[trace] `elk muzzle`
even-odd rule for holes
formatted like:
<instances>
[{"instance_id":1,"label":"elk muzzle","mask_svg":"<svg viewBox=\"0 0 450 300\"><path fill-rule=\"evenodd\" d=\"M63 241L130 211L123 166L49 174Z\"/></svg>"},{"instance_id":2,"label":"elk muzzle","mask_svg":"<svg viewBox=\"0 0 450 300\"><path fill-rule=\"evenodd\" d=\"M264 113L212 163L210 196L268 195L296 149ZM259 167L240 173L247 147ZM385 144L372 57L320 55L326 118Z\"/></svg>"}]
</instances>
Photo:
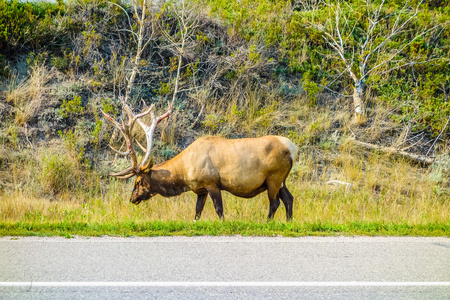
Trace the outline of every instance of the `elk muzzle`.
<instances>
[{"instance_id":1,"label":"elk muzzle","mask_svg":"<svg viewBox=\"0 0 450 300\"><path fill-rule=\"evenodd\" d=\"M149 199L155 195L148 190L150 189L144 188L141 186L140 188L136 188L133 192L130 199L130 202L137 205L143 201L149 200Z\"/></svg>"},{"instance_id":2,"label":"elk muzzle","mask_svg":"<svg viewBox=\"0 0 450 300\"><path fill-rule=\"evenodd\" d=\"M135 199L131 198L130 201L132 203L136 205L138 205L142 200Z\"/></svg>"}]
</instances>

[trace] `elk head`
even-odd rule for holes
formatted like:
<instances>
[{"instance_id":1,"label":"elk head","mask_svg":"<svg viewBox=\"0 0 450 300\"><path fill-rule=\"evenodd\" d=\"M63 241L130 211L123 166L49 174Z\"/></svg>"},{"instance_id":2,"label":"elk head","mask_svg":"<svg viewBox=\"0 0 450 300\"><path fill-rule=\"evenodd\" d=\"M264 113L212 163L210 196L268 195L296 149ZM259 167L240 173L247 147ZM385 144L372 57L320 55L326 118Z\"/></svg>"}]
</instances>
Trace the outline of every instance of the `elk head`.
<instances>
[{"instance_id":1,"label":"elk head","mask_svg":"<svg viewBox=\"0 0 450 300\"><path fill-rule=\"evenodd\" d=\"M126 141L127 151L120 151L109 145L113 151L121 155L130 156L132 165L126 169L120 172L109 174L112 176L125 179L133 176L137 176L134 186L130 201L135 204L139 204L142 200L147 200L154 195L151 191L150 184L150 175L153 164L153 158L148 162L152 145L153 134L156 127L160 121L166 118L172 113L173 105L169 103L169 108L166 113L156 118L154 112L154 106L153 104L140 114L134 114L130 108L122 98L119 98L128 117L128 124L123 119L121 123L119 123L102 110L103 115L114 124L116 128L120 131ZM136 141L138 145L145 153L144 157L139 165L133 145L132 128L136 122L141 126L145 133L147 142L146 149ZM150 114L152 120L150 126L146 125L140 118Z\"/></svg>"}]
</instances>

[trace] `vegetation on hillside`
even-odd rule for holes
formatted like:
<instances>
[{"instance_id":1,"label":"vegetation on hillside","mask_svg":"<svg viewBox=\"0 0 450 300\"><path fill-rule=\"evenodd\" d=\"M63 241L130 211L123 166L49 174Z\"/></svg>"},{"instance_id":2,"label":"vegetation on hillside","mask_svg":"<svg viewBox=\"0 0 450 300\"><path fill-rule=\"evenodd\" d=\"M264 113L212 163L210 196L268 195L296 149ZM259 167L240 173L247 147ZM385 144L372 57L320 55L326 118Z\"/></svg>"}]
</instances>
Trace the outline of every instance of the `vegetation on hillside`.
<instances>
[{"instance_id":1,"label":"vegetation on hillside","mask_svg":"<svg viewBox=\"0 0 450 300\"><path fill-rule=\"evenodd\" d=\"M295 199L293 227L308 224L329 224L332 230L356 224L404 224L414 229L431 223L442 235L450 225L450 101L450 1L338 0L295 1L239 0L180 1L154 2L142 15L142 7L131 2L91 0L22 3L16 0L0 0L0 221L3 227L39 223L89 224L142 222L191 220L195 211L194 195L189 193L171 200L159 197L136 208L127 204L132 181L111 179L108 173L129 166L127 159L114 155L107 146L111 142L119 149L123 144L110 122L105 122L101 109L119 121L124 117L119 97L124 97L136 112L153 103L159 111L166 111L167 101L174 101L174 113L157 128L152 155L157 162L171 158L200 136L213 134L234 138L276 134L288 137L300 147L300 155L289 177ZM224 198L226 220L248 222L265 220L269 206L265 194L248 201L228 195ZM379 147L379 151L360 148L354 140ZM144 142L144 134L136 129L135 138ZM214 220L216 215L205 212L204 218ZM276 218L285 219L281 207Z\"/></svg>"}]
</instances>

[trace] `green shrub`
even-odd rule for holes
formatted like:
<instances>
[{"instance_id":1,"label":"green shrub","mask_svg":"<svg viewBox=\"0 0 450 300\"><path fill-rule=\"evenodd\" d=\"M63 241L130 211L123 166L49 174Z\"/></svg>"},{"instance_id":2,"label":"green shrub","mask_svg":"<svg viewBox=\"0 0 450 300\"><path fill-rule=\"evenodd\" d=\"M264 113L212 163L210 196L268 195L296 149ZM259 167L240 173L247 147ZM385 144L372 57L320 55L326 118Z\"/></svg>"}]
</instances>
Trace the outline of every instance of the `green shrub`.
<instances>
[{"instance_id":1,"label":"green shrub","mask_svg":"<svg viewBox=\"0 0 450 300\"><path fill-rule=\"evenodd\" d=\"M74 95L72 100L68 100L64 99L62 104L60 108L60 114L63 118L67 118L71 115L79 115L83 113L84 112L84 108L82 104L81 96Z\"/></svg>"},{"instance_id":2,"label":"green shrub","mask_svg":"<svg viewBox=\"0 0 450 300\"><path fill-rule=\"evenodd\" d=\"M43 154L40 161L41 171L39 175L39 179L44 191L52 194L56 194L76 188L79 184L79 171L76 162L70 159L66 153L62 152L62 153L55 151L50 151Z\"/></svg>"},{"instance_id":3,"label":"green shrub","mask_svg":"<svg viewBox=\"0 0 450 300\"><path fill-rule=\"evenodd\" d=\"M64 5L62 1L58 1L58 3L42 2L25 3L18 0L0 0L0 53L8 55L18 54L14 52L23 48L24 46L33 49L38 49L44 46L60 32L53 27L53 17L58 14L64 11Z\"/></svg>"}]
</instances>

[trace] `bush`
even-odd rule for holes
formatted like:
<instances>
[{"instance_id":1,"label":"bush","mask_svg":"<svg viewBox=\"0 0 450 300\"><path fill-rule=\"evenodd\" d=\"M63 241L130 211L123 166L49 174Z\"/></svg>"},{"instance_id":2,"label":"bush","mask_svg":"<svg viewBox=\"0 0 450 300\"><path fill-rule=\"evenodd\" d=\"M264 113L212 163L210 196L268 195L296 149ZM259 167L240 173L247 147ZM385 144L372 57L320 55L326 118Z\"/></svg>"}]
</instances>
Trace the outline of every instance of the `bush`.
<instances>
[{"instance_id":1,"label":"bush","mask_svg":"<svg viewBox=\"0 0 450 300\"><path fill-rule=\"evenodd\" d=\"M9 56L18 54L16 53L24 48L38 49L48 44L48 42L55 38L59 31L54 29L53 20L54 16L64 11L64 6L62 0L57 3L42 2L32 3L24 3L17 0L7 1L9 0L0 0L0 53Z\"/></svg>"},{"instance_id":2,"label":"bush","mask_svg":"<svg viewBox=\"0 0 450 300\"><path fill-rule=\"evenodd\" d=\"M57 194L66 191L77 188L80 183L80 173L76 162L69 158L65 152L50 151L48 152L44 152L39 162L42 170L39 176L40 182L45 192L53 194Z\"/></svg>"}]
</instances>

